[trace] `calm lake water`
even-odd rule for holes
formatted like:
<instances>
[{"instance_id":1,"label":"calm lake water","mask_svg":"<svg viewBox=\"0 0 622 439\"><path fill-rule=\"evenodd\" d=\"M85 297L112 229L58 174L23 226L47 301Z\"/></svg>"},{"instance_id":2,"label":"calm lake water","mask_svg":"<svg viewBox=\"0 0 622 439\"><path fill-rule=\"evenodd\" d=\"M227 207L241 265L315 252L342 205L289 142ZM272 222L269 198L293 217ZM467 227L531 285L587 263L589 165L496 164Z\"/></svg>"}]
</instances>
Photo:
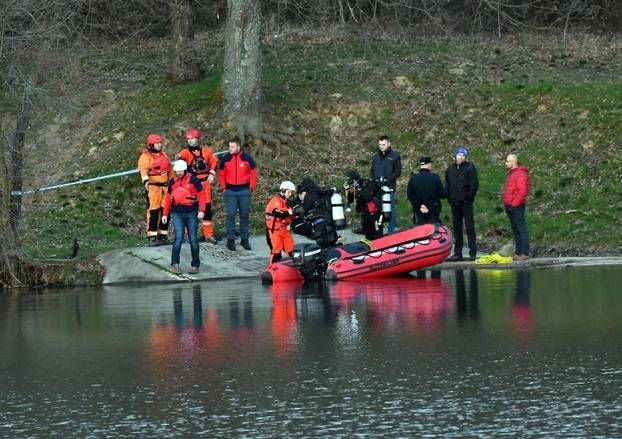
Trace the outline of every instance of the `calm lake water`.
<instances>
[{"instance_id":1,"label":"calm lake water","mask_svg":"<svg viewBox=\"0 0 622 439\"><path fill-rule=\"evenodd\" d=\"M406 278L360 283L262 286L257 279L180 286L116 287L87 290L48 291L43 294L0 295L0 437L14 438L93 437L340 437L373 436L398 437L622 437L622 267L589 267L524 271L447 271L438 278Z\"/></svg>"}]
</instances>

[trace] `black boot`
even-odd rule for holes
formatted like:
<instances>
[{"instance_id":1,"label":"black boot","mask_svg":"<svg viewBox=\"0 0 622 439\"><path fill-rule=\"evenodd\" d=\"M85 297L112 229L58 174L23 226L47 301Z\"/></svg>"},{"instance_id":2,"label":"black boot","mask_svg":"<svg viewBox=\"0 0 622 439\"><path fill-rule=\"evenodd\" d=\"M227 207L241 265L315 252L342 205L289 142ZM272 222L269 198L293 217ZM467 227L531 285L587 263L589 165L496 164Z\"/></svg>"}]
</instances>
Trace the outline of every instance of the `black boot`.
<instances>
[{"instance_id":1,"label":"black boot","mask_svg":"<svg viewBox=\"0 0 622 439\"><path fill-rule=\"evenodd\" d=\"M241 246L247 250L251 250L251 245L250 247L249 240L247 239L242 239L241 242Z\"/></svg>"},{"instance_id":2,"label":"black boot","mask_svg":"<svg viewBox=\"0 0 622 439\"><path fill-rule=\"evenodd\" d=\"M148 238L148 244L150 247L154 247L159 245L158 239L157 236L152 236Z\"/></svg>"},{"instance_id":3,"label":"black boot","mask_svg":"<svg viewBox=\"0 0 622 439\"><path fill-rule=\"evenodd\" d=\"M226 243L227 249L229 249L230 251L234 251L236 250L235 241L233 240L227 240L227 245Z\"/></svg>"},{"instance_id":4,"label":"black boot","mask_svg":"<svg viewBox=\"0 0 622 439\"><path fill-rule=\"evenodd\" d=\"M167 245L169 244L168 237L165 235L158 235L158 241L159 245Z\"/></svg>"}]
</instances>

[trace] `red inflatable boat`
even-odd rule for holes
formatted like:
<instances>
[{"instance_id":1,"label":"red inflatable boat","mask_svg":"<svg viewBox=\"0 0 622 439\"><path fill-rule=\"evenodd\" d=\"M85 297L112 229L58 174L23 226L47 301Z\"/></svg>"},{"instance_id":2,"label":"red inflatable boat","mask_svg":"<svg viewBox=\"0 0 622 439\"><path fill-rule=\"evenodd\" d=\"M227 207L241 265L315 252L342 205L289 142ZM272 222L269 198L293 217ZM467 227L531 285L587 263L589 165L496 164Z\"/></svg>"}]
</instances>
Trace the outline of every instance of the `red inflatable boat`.
<instances>
[{"instance_id":1,"label":"red inflatable boat","mask_svg":"<svg viewBox=\"0 0 622 439\"><path fill-rule=\"evenodd\" d=\"M270 283L308 279L357 280L397 275L441 263L449 254L452 248L451 232L443 225L425 224L371 241L362 241L322 250L316 244L304 244L295 246L293 257L269 265L262 274L262 282Z\"/></svg>"}]
</instances>

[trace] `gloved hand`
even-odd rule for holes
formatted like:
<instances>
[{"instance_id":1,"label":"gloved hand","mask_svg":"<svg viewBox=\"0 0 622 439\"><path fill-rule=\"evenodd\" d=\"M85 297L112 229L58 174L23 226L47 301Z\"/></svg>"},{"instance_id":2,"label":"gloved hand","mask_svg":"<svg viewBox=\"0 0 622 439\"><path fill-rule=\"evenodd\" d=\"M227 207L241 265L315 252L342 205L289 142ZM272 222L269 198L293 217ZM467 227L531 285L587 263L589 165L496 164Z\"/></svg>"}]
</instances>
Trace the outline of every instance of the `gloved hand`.
<instances>
[{"instance_id":1,"label":"gloved hand","mask_svg":"<svg viewBox=\"0 0 622 439\"><path fill-rule=\"evenodd\" d=\"M162 224L165 224L166 225L168 220L167 216L162 216L161 219Z\"/></svg>"},{"instance_id":2,"label":"gloved hand","mask_svg":"<svg viewBox=\"0 0 622 439\"><path fill-rule=\"evenodd\" d=\"M293 211L296 216L303 216L304 214L304 209L302 205L299 204L293 207Z\"/></svg>"}]
</instances>

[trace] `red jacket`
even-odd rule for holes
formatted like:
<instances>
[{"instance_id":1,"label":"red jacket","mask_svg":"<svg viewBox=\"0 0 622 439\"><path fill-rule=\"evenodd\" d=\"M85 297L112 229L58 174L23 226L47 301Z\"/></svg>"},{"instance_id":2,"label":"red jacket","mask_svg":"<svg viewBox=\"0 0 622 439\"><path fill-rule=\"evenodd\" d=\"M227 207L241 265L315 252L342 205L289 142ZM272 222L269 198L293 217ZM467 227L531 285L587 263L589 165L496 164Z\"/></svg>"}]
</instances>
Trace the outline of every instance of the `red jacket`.
<instances>
[{"instance_id":1,"label":"red jacket","mask_svg":"<svg viewBox=\"0 0 622 439\"><path fill-rule=\"evenodd\" d=\"M204 211L206 203L205 200L205 192L201 183L195 175L186 172L182 178L176 177L169 182L168 191L165 199L165 203L163 211L163 216L168 216L172 206L173 210L182 213L188 213L197 210L197 205L199 210ZM177 195L180 199L174 199Z\"/></svg>"},{"instance_id":2,"label":"red jacket","mask_svg":"<svg viewBox=\"0 0 622 439\"><path fill-rule=\"evenodd\" d=\"M250 155L242 151L234 155L227 153L218 164L218 169L219 185L221 190L230 189L235 191L248 188L252 191L256 187L257 171L255 163Z\"/></svg>"},{"instance_id":3,"label":"red jacket","mask_svg":"<svg viewBox=\"0 0 622 439\"><path fill-rule=\"evenodd\" d=\"M518 207L523 204L525 204L529 190L529 181L528 168L525 166L519 166L509 171L503 192L503 202L504 206Z\"/></svg>"}]
</instances>

